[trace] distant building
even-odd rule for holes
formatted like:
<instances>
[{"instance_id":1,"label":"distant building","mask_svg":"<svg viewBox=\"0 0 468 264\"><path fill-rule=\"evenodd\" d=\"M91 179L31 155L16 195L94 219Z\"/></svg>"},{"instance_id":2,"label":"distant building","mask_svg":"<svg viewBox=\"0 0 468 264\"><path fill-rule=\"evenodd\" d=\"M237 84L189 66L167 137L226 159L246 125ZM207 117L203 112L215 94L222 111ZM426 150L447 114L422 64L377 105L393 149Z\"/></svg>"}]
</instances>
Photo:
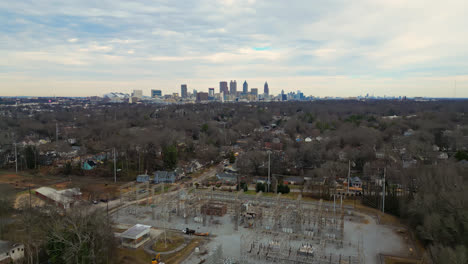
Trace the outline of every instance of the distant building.
<instances>
[{"instance_id":1,"label":"distant building","mask_svg":"<svg viewBox=\"0 0 468 264\"><path fill-rule=\"evenodd\" d=\"M41 187L36 190L36 195L44 200L55 204L60 207L64 209L68 209L72 207L81 197L82 193L81 193L79 188L75 188L63 190L58 191L52 188L48 187Z\"/></svg>"},{"instance_id":2,"label":"distant building","mask_svg":"<svg viewBox=\"0 0 468 264\"><path fill-rule=\"evenodd\" d=\"M138 175L136 179L136 180L138 183L142 183L149 182L150 178L149 175L145 174L141 174L143 175Z\"/></svg>"},{"instance_id":3,"label":"distant building","mask_svg":"<svg viewBox=\"0 0 468 264\"><path fill-rule=\"evenodd\" d=\"M246 79L243 84L243 94L248 94L248 82L247 84Z\"/></svg>"},{"instance_id":4,"label":"distant building","mask_svg":"<svg viewBox=\"0 0 468 264\"><path fill-rule=\"evenodd\" d=\"M251 94L255 96L258 96L258 88L252 88L251 90Z\"/></svg>"},{"instance_id":5,"label":"distant building","mask_svg":"<svg viewBox=\"0 0 468 264\"><path fill-rule=\"evenodd\" d=\"M143 93L142 90L133 90L131 97L134 97L140 99L143 97Z\"/></svg>"},{"instance_id":6,"label":"distant building","mask_svg":"<svg viewBox=\"0 0 468 264\"><path fill-rule=\"evenodd\" d=\"M91 170L95 168L97 164L96 163L95 161L91 160L87 160L83 163L82 168L84 170Z\"/></svg>"},{"instance_id":7,"label":"distant building","mask_svg":"<svg viewBox=\"0 0 468 264\"><path fill-rule=\"evenodd\" d=\"M269 89L268 84L269 83L265 82L264 87L264 93L265 95L269 95Z\"/></svg>"},{"instance_id":8,"label":"distant building","mask_svg":"<svg viewBox=\"0 0 468 264\"><path fill-rule=\"evenodd\" d=\"M171 171L157 171L153 174L155 175L154 179L154 183L158 184L159 183L175 183L176 179L177 176L175 172Z\"/></svg>"},{"instance_id":9,"label":"distant building","mask_svg":"<svg viewBox=\"0 0 468 264\"><path fill-rule=\"evenodd\" d=\"M214 97L215 95L215 91L214 90L216 89L212 88L209 88L209 97Z\"/></svg>"},{"instance_id":10,"label":"distant building","mask_svg":"<svg viewBox=\"0 0 468 264\"><path fill-rule=\"evenodd\" d=\"M208 99L208 93L202 92L198 93L197 92L197 97L196 97L198 102L205 101L209 100Z\"/></svg>"},{"instance_id":11,"label":"distant building","mask_svg":"<svg viewBox=\"0 0 468 264\"><path fill-rule=\"evenodd\" d=\"M229 94L229 92L227 82L223 81L221 82L220 83L220 93L223 94Z\"/></svg>"},{"instance_id":12,"label":"distant building","mask_svg":"<svg viewBox=\"0 0 468 264\"><path fill-rule=\"evenodd\" d=\"M196 89L193 89L193 94L192 92L193 96L193 97L197 98L197 93L198 93Z\"/></svg>"},{"instance_id":13,"label":"distant building","mask_svg":"<svg viewBox=\"0 0 468 264\"><path fill-rule=\"evenodd\" d=\"M118 103L123 102L128 100L130 96L129 94L120 93L116 92L112 92L104 95L104 99L106 99L113 103Z\"/></svg>"},{"instance_id":14,"label":"distant building","mask_svg":"<svg viewBox=\"0 0 468 264\"><path fill-rule=\"evenodd\" d=\"M237 85L236 80L232 81L231 79L230 84L230 94L235 95L236 95L237 91Z\"/></svg>"},{"instance_id":15,"label":"distant building","mask_svg":"<svg viewBox=\"0 0 468 264\"><path fill-rule=\"evenodd\" d=\"M24 258L24 245L22 244L17 244L7 241L0 240L0 263L15 263L20 260Z\"/></svg>"},{"instance_id":16,"label":"distant building","mask_svg":"<svg viewBox=\"0 0 468 264\"><path fill-rule=\"evenodd\" d=\"M151 96L152 98L161 97L162 95L162 91L160 90L151 90Z\"/></svg>"},{"instance_id":17,"label":"distant building","mask_svg":"<svg viewBox=\"0 0 468 264\"><path fill-rule=\"evenodd\" d=\"M233 183L237 183L237 175L235 174L223 172L221 173L217 173L216 176L218 179L224 182Z\"/></svg>"},{"instance_id":18,"label":"distant building","mask_svg":"<svg viewBox=\"0 0 468 264\"><path fill-rule=\"evenodd\" d=\"M181 97L183 98L187 98L187 86L186 84L182 84L181 87Z\"/></svg>"}]
</instances>

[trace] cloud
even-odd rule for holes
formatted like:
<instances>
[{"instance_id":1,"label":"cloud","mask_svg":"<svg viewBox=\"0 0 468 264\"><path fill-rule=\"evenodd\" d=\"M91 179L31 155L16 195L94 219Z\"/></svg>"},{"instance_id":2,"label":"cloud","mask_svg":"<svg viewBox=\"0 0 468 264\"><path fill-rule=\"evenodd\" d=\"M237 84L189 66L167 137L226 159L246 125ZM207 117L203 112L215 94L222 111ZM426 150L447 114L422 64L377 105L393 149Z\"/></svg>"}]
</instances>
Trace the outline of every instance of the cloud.
<instances>
[{"instance_id":1,"label":"cloud","mask_svg":"<svg viewBox=\"0 0 468 264\"><path fill-rule=\"evenodd\" d=\"M19 73L43 83L41 76L61 79L63 87L70 79L70 88L76 75L93 80L93 84L105 83L120 89L127 89L117 83L127 79L135 82L132 88L147 84L146 79L177 91L180 81L193 80L193 85L214 86L222 79L268 79L272 89L301 89L306 93L317 92L311 87L319 87L335 95L343 94L356 95L362 91L361 87L377 87L375 93L390 93L384 84L399 92L398 85L404 87L403 92L414 93L439 94L447 84L443 78L454 79L465 75L468 61L468 18L465 14L466 0L437 1L433 0L377 0L345 1L298 0L293 3L280 0L218 0L156 1L145 0L129 1L98 1L84 0L58 5L51 0L0 2L0 23L5 26L0 29L0 57L5 58L0 65L11 74ZM38 87L18 78L14 83L7 83L8 87ZM468 96L467 82L460 82L458 95ZM420 76L435 76L439 88ZM93 93L97 86L81 89Z\"/></svg>"}]
</instances>

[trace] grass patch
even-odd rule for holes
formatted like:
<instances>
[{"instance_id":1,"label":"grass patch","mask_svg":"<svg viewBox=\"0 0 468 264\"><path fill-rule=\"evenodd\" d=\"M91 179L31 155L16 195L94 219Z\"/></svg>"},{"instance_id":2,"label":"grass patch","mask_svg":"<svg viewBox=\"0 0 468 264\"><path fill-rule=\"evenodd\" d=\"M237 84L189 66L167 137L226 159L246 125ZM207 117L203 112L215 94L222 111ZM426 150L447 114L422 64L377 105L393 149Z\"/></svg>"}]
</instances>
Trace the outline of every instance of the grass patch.
<instances>
[{"instance_id":1,"label":"grass patch","mask_svg":"<svg viewBox=\"0 0 468 264\"><path fill-rule=\"evenodd\" d=\"M153 250L157 252L165 252L173 250L180 246L184 243L184 238L182 235L173 233L168 233L167 236L167 240L166 238L167 243L165 244L164 238L164 234L161 234L156 242L152 247Z\"/></svg>"},{"instance_id":2,"label":"grass patch","mask_svg":"<svg viewBox=\"0 0 468 264\"><path fill-rule=\"evenodd\" d=\"M161 256L163 262L167 264L176 263L183 263L184 260L192 253L195 248L200 246L202 242L202 239L198 238L194 238L188 245L181 250L177 252L170 254Z\"/></svg>"},{"instance_id":3,"label":"grass patch","mask_svg":"<svg viewBox=\"0 0 468 264\"><path fill-rule=\"evenodd\" d=\"M117 248L117 258L115 263L130 264L146 264L151 263L152 256L148 254L141 248L136 249Z\"/></svg>"}]
</instances>

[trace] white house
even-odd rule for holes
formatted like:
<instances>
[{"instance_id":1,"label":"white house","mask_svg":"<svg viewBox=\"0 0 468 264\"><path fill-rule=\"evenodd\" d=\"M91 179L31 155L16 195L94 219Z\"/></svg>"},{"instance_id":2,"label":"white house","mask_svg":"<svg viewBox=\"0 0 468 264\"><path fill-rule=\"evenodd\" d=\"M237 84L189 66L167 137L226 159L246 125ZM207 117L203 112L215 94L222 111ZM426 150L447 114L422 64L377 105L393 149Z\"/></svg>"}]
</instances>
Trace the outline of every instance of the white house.
<instances>
[{"instance_id":1,"label":"white house","mask_svg":"<svg viewBox=\"0 0 468 264\"><path fill-rule=\"evenodd\" d=\"M23 258L24 258L24 245L22 244L15 244L11 242L7 241L0 240L0 263L9 263L18 261Z\"/></svg>"}]
</instances>

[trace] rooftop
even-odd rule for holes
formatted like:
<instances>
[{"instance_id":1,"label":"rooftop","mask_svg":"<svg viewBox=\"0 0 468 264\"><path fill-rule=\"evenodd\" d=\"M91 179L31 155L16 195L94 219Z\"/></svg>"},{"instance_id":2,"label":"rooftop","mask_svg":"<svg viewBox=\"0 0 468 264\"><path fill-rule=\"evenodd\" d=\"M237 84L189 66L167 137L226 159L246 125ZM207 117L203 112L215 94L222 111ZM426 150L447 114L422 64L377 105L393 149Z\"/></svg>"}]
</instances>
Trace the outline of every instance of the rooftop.
<instances>
[{"instance_id":1,"label":"rooftop","mask_svg":"<svg viewBox=\"0 0 468 264\"><path fill-rule=\"evenodd\" d=\"M136 239L140 237L146 233L151 229L151 226L139 224L137 224L135 225L121 234L121 237L132 239Z\"/></svg>"}]
</instances>

